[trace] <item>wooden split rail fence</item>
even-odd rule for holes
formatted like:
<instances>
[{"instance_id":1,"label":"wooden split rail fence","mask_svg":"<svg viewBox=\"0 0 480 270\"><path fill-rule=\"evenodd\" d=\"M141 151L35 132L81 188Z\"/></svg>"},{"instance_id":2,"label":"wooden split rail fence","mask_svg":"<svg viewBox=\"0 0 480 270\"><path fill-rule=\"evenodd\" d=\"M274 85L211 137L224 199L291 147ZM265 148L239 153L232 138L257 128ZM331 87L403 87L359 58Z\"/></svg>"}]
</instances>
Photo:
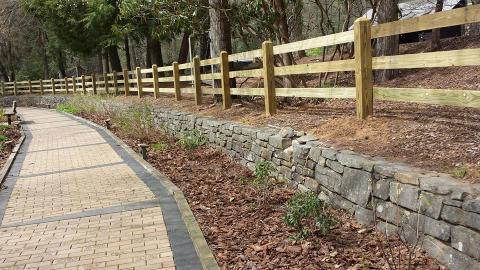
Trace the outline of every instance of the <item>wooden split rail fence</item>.
<instances>
[{"instance_id":1,"label":"wooden split rail fence","mask_svg":"<svg viewBox=\"0 0 480 270\"><path fill-rule=\"evenodd\" d=\"M448 11L372 26L369 20L360 17L354 24L354 30L275 46L269 41L264 42L261 49L229 55L225 52L216 58L201 60L196 56L191 63L180 64L174 63L170 66L161 67L153 66L147 69L136 68L135 70L61 79L14 82L1 82L2 95L13 95L33 93L48 94L67 94L74 93L93 94L136 95L140 97L146 93L152 93L157 99L160 93L172 93L179 101L184 94L193 94L197 105L202 104L202 96L206 94L217 94L223 96L223 109L231 108L231 95L264 96L266 114L270 116L276 113L276 97L335 98L345 98L356 99L358 118L364 119L373 113L373 100L401 101L480 108L480 91L462 90L407 88L386 88L373 86L373 70L430 68L480 65L480 49L468 49L377 57L372 56L371 39L458 25L480 22L480 4ZM355 55L354 59L283 66L274 66L274 56L297 51L337 45L354 42ZM309 88L278 88L275 84L274 76L282 76L343 71L355 72L355 87ZM263 88L230 88L229 79L252 77L263 78ZM256 69L229 71L229 63L241 60L261 59L264 67ZM221 87L202 87L202 80L221 80ZM202 74L201 66L217 65L219 72ZM184 82L193 82L191 85Z\"/></svg>"}]
</instances>

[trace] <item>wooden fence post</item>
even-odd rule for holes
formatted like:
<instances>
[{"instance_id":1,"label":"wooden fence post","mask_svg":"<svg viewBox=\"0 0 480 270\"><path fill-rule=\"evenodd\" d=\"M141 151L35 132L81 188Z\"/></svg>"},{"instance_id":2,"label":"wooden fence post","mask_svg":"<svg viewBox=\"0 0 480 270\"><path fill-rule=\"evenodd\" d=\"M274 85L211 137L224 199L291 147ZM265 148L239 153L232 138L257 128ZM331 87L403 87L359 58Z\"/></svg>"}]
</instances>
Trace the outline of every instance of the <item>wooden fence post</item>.
<instances>
[{"instance_id":1,"label":"wooden fence post","mask_svg":"<svg viewBox=\"0 0 480 270\"><path fill-rule=\"evenodd\" d=\"M64 83L66 94L70 93L69 92L68 87L69 89L68 82L68 77L65 77L64 79Z\"/></svg>"},{"instance_id":2,"label":"wooden fence post","mask_svg":"<svg viewBox=\"0 0 480 270\"><path fill-rule=\"evenodd\" d=\"M72 77L72 83L73 89L73 93L76 94L77 90L77 77Z\"/></svg>"},{"instance_id":3,"label":"wooden fence post","mask_svg":"<svg viewBox=\"0 0 480 270\"><path fill-rule=\"evenodd\" d=\"M177 101L181 100L181 94L180 79L179 66L178 62L173 62L172 66L173 72L173 76L175 93L175 97Z\"/></svg>"},{"instance_id":4,"label":"wooden fence post","mask_svg":"<svg viewBox=\"0 0 480 270\"><path fill-rule=\"evenodd\" d=\"M223 100L223 109L226 110L226 109L230 109L232 105L231 96L230 85L229 68L228 53L224 51L222 51L220 55L220 59L221 79L222 94Z\"/></svg>"},{"instance_id":5,"label":"wooden fence post","mask_svg":"<svg viewBox=\"0 0 480 270\"><path fill-rule=\"evenodd\" d=\"M159 77L158 70L158 66L154 64L153 66L152 64L152 76L153 80L154 94L154 98L157 99L159 98L159 83L158 81Z\"/></svg>"},{"instance_id":6,"label":"wooden fence post","mask_svg":"<svg viewBox=\"0 0 480 270\"><path fill-rule=\"evenodd\" d=\"M86 83L85 75L82 75L81 77L82 83L81 81L82 85L82 89L83 95L86 95L87 94Z\"/></svg>"},{"instance_id":7,"label":"wooden fence post","mask_svg":"<svg viewBox=\"0 0 480 270\"><path fill-rule=\"evenodd\" d=\"M123 74L124 88L125 96L128 96L129 94L129 77L128 70L126 69L123 70Z\"/></svg>"},{"instance_id":8,"label":"wooden fence post","mask_svg":"<svg viewBox=\"0 0 480 270\"><path fill-rule=\"evenodd\" d=\"M371 25L369 20L365 18L358 18L354 24L354 39L355 61L355 73L356 95L356 114L358 119L364 119L373 114L373 81L372 58L371 35Z\"/></svg>"},{"instance_id":9,"label":"wooden fence post","mask_svg":"<svg viewBox=\"0 0 480 270\"><path fill-rule=\"evenodd\" d=\"M55 81L52 77L51 81L52 93L54 96L56 93L55 85Z\"/></svg>"},{"instance_id":10,"label":"wooden fence post","mask_svg":"<svg viewBox=\"0 0 480 270\"><path fill-rule=\"evenodd\" d=\"M266 115L269 116L276 114L275 86L274 73L274 62L273 45L271 41L266 41L262 43L263 57L263 77L264 87L265 109Z\"/></svg>"},{"instance_id":11,"label":"wooden fence post","mask_svg":"<svg viewBox=\"0 0 480 270\"><path fill-rule=\"evenodd\" d=\"M138 97L141 98L143 93L142 83L142 79L141 68L139 67L136 68L137 83Z\"/></svg>"},{"instance_id":12,"label":"wooden fence post","mask_svg":"<svg viewBox=\"0 0 480 270\"><path fill-rule=\"evenodd\" d=\"M1 95L4 96L5 94L5 86L3 80L1 83Z\"/></svg>"},{"instance_id":13,"label":"wooden fence post","mask_svg":"<svg viewBox=\"0 0 480 270\"><path fill-rule=\"evenodd\" d=\"M113 79L114 95L117 96L118 94L118 81L117 72L115 71L113 71Z\"/></svg>"},{"instance_id":14,"label":"wooden fence post","mask_svg":"<svg viewBox=\"0 0 480 270\"><path fill-rule=\"evenodd\" d=\"M14 90L13 88L14 96L18 95L17 94L17 83L18 82L14 81Z\"/></svg>"},{"instance_id":15,"label":"wooden fence post","mask_svg":"<svg viewBox=\"0 0 480 270\"><path fill-rule=\"evenodd\" d=\"M108 78L107 73L105 73L103 74L104 78L104 88L105 92L108 96L109 92L108 81Z\"/></svg>"},{"instance_id":16,"label":"wooden fence post","mask_svg":"<svg viewBox=\"0 0 480 270\"><path fill-rule=\"evenodd\" d=\"M202 99L201 80L200 61L200 59L197 55L193 60L193 69L194 83L195 95L195 99L196 105L201 105L202 103Z\"/></svg>"},{"instance_id":17,"label":"wooden fence post","mask_svg":"<svg viewBox=\"0 0 480 270\"><path fill-rule=\"evenodd\" d=\"M92 76L92 85L93 95L97 95L97 91L96 78L95 73L93 73Z\"/></svg>"},{"instance_id":18,"label":"wooden fence post","mask_svg":"<svg viewBox=\"0 0 480 270\"><path fill-rule=\"evenodd\" d=\"M43 95L44 93L43 81L41 78L40 83L40 94Z\"/></svg>"},{"instance_id":19,"label":"wooden fence post","mask_svg":"<svg viewBox=\"0 0 480 270\"><path fill-rule=\"evenodd\" d=\"M31 94L33 93L32 84L31 80L28 80L28 86L30 95Z\"/></svg>"}]
</instances>

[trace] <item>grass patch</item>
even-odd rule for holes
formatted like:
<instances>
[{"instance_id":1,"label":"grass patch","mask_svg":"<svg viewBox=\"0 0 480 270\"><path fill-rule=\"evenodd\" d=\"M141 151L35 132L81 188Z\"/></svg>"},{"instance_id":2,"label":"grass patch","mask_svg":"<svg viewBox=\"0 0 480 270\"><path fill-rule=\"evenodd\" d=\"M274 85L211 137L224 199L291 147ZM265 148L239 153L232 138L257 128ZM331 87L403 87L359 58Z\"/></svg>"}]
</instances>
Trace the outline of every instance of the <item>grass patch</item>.
<instances>
[{"instance_id":1,"label":"grass patch","mask_svg":"<svg viewBox=\"0 0 480 270\"><path fill-rule=\"evenodd\" d=\"M207 142L207 139L204 134L203 134L197 130L192 130L194 131L190 131L182 133L179 142L180 146L185 149L190 150L195 149L203 145Z\"/></svg>"},{"instance_id":2,"label":"grass patch","mask_svg":"<svg viewBox=\"0 0 480 270\"><path fill-rule=\"evenodd\" d=\"M305 50L306 55L310 57L321 56L323 54L324 48L322 47L318 48L307 49L306 52Z\"/></svg>"},{"instance_id":3,"label":"grass patch","mask_svg":"<svg viewBox=\"0 0 480 270\"><path fill-rule=\"evenodd\" d=\"M68 103L64 103L66 104L59 104L57 107L57 111L62 112L68 113L71 114L75 114L79 113L79 112L78 108L73 105L74 104Z\"/></svg>"},{"instance_id":4,"label":"grass patch","mask_svg":"<svg viewBox=\"0 0 480 270\"><path fill-rule=\"evenodd\" d=\"M0 124L0 131L4 131L9 130L12 128L10 125L6 124Z\"/></svg>"},{"instance_id":5,"label":"grass patch","mask_svg":"<svg viewBox=\"0 0 480 270\"><path fill-rule=\"evenodd\" d=\"M158 143L151 144L150 148L151 147L154 151L161 151L165 150L167 146L166 144L162 142L158 142Z\"/></svg>"},{"instance_id":6,"label":"grass patch","mask_svg":"<svg viewBox=\"0 0 480 270\"><path fill-rule=\"evenodd\" d=\"M296 240L305 238L311 235L310 226L313 222L315 227L321 235L327 234L332 226L336 223L335 219L329 214L325 210L324 202L319 199L313 192L304 192L306 193L299 192L289 199L285 205L286 211L283 217L284 223L288 226L294 228L297 232L293 238Z\"/></svg>"},{"instance_id":7,"label":"grass patch","mask_svg":"<svg viewBox=\"0 0 480 270\"><path fill-rule=\"evenodd\" d=\"M459 179L463 179L467 174L468 172L468 168L465 166L461 166L463 167L457 167L453 169L452 169L450 173L452 177Z\"/></svg>"},{"instance_id":8,"label":"grass patch","mask_svg":"<svg viewBox=\"0 0 480 270\"><path fill-rule=\"evenodd\" d=\"M9 140L10 139L6 136L2 135L0 135L0 143L3 143Z\"/></svg>"}]
</instances>

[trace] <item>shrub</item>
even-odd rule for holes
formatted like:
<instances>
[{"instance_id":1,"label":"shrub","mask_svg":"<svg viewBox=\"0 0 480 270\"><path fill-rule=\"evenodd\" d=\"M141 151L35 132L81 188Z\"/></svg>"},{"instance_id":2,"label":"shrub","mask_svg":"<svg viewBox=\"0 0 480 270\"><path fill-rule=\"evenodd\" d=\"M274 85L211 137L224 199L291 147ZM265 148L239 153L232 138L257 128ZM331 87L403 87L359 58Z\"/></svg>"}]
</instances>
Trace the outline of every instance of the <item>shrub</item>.
<instances>
[{"instance_id":1,"label":"shrub","mask_svg":"<svg viewBox=\"0 0 480 270\"><path fill-rule=\"evenodd\" d=\"M1 143L5 142L9 140L9 138L3 135L0 135L0 143Z\"/></svg>"},{"instance_id":2,"label":"shrub","mask_svg":"<svg viewBox=\"0 0 480 270\"><path fill-rule=\"evenodd\" d=\"M157 143L151 144L151 148L155 151L162 151L166 149L166 144L162 142Z\"/></svg>"},{"instance_id":3,"label":"shrub","mask_svg":"<svg viewBox=\"0 0 480 270\"><path fill-rule=\"evenodd\" d=\"M75 114L79 113L79 111L73 104L69 103L65 103L63 104L59 104L57 107L57 111L63 112L71 114Z\"/></svg>"},{"instance_id":4,"label":"shrub","mask_svg":"<svg viewBox=\"0 0 480 270\"><path fill-rule=\"evenodd\" d=\"M275 186L275 179L269 176L273 170L273 167L270 162L266 161L260 161L255 165L254 178L251 183L256 190L259 194L259 203L265 203Z\"/></svg>"},{"instance_id":5,"label":"shrub","mask_svg":"<svg viewBox=\"0 0 480 270\"><path fill-rule=\"evenodd\" d=\"M286 211L283 217L283 221L287 226L295 228L297 232L296 236L293 238L302 239L310 235L309 225L313 220L316 228L322 236L329 232L331 226L335 224L334 218L326 212L324 202L318 199L316 195L312 192L307 192L305 193L298 193L288 200L285 206Z\"/></svg>"},{"instance_id":6,"label":"shrub","mask_svg":"<svg viewBox=\"0 0 480 270\"><path fill-rule=\"evenodd\" d=\"M119 112L112 115L113 122L117 125L119 130L128 136L140 140L148 140L156 131L154 127L153 119L152 114L152 110L150 106L143 104L137 104L133 105L127 109Z\"/></svg>"},{"instance_id":7,"label":"shrub","mask_svg":"<svg viewBox=\"0 0 480 270\"><path fill-rule=\"evenodd\" d=\"M0 124L0 131L4 131L9 130L12 128L10 125L6 124Z\"/></svg>"},{"instance_id":8,"label":"shrub","mask_svg":"<svg viewBox=\"0 0 480 270\"><path fill-rule=\"evenodd\" d=\"M191 150L197 148L202 145L206 144L207 138L202 133L197 130L192 130L194 131L190 131L182 133L179 142L180 146L185 149Z\"/></svg>"}]
</instances>

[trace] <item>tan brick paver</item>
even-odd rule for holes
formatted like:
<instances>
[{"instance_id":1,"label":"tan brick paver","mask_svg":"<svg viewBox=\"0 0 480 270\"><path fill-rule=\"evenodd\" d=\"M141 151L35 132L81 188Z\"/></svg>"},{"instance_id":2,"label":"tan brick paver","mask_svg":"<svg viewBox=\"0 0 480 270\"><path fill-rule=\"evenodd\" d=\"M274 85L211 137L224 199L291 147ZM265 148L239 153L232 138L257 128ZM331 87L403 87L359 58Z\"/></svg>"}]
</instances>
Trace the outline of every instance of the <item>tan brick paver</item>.
<instances>
[{"instance_id":1,"label":"tan brick paver","mask_svg":"<svg viewBox=\"0 0 480 270\"><path fill-rule=\"evenodd\" d=\"M161 207L155 207L75 218L60 219L65 215L139 202L150 201L156 197L144 183L103 138L96 130L53 111L21 108L20 113L27 122L32 137L18 177L12 191L0 228L0 269L174 269L175 266ZM41 222L42 219L60 217L57 221ZM35 220L35 224L27 223Z\"/></svg>"}]
</instances>

